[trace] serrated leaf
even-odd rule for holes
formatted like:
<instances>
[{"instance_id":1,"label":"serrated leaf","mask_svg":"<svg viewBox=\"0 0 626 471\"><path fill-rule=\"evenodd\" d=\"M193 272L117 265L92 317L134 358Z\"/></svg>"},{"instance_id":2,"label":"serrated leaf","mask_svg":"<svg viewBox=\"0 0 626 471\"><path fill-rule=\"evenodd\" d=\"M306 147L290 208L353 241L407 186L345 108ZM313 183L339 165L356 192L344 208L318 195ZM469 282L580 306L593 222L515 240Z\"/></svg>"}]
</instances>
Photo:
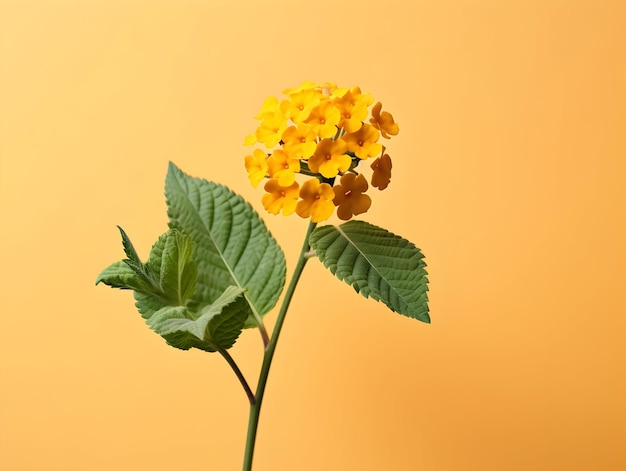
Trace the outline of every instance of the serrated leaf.
<instances>
[{"instance_id":1,"label":"serrated leaf","mask_svg":"<svg viewBox=\"0 0 626 471\"><path fill-rule=\"evenodd\" d=\"M185 350L195 347L212 353L219 348L227 349L231 347L239 336L249 313L249 306L244 297L244 291L231 285L211 306L207 307L197 319L192 318L194 314L182 306L168 306L156 312L148 319L148 324L172 346Z\"/></svg>"},{"instance_id":2,"label":"serrated leaf","mask_svg":"<svg viewBox=\"0 0 626 471\"><path fill-rule=\"evenodd\" d=\"M215 302L207 312L214 312L208 325L208 330L207 334L212 342L226 349L231 347L235 343L251 313L249 304L244 295L245 291L237 287L231 286Z\"/></svg>"},{"instance_id":3,"label":"serrated leaf","mask_svg":"<svg viewBox=\"0 0 626 471\"><path fill-rule=\"evenodd\" d=\"M141 277L123 260L114 263L102 271L98 276L96 280L96 284L103 283L114 288L127 289L146 292L150 291L150 284L148 283Z\"/></svg>"},{"instance_id":4,"label":"serrated leaf","mask_svg":"<svg viewBox=\"0 0 626 471\"><path fill-rule=\"evenodd\" d=\"M143 318L147 320L156 312L168 306L172 306L171 301L163 297L156 294L143 291L134 291L135 306Z\"/></svg>"},{"instance_id":5,"label":"serrated leaf","mask_svg":"<svg viewBox=\"0 0 626 471\"><path fill-rule=\"evenodd\" d=\"M188 298L192 295L196 288L197 266L192 257L193 247L190 238L185 234L177 230L170 230L161 236L153 246L145 266L151 278L155 280L162 293L176 305L184 305Z\"/></svg>"},{"instance_id":6,"label":"serrated leaf","mask_svg":"<svg viewBox=\"0 0 626 471\"><path fill-rule=\"evenodd\" d=\"M189 237L178 229L172 229L161 236L153 246L146 264L142 263L125 232L120 228L125 252L128 258L111 265L98 276L96 284L102 282L116 288L133 289L137 308L149 326L165 339L172 346L185 350L195 347L210 352L231 347L239 336L246 320L251 314L249 302L245 299L245 289L234 286L227 287L211 305L200 305L187 302L194 293L197 275L197 266L192 258L193 246Z\"/></svg>"},{"instance_id":7,"label":"serrated leaf","mask_svg":"<svg viewBox=\"0 0 626 471\"><path fill-rule=\"evenodd\" d=\"M197 289L190 301L200 306L210 304L216 301L230 285L246 289L246 298L258 315L265 315L276 303L284 286L286 269L284 254L255 210L239 196L224 186L198 178L191 178L170 162L166 183L166 196L171 227L180 228L191 237L194 248L194 258L198 265ZM251 316L245 327L257 326L256 320Z\"/></svg>"},{"instance_id":8,"label":"serrated leaf","mask_svg":"<svg viewBox=\"0 0 626 471\"><path fill-rule=\"evenodd\" d=\"M143 264L137 255L126 233L120 227L125 253L129 258L113 264L102 272L96 280L96 284L101 282L116 288L134 290L138 308L144 317L151 314L167 305L184 305L188 298L193 294L196 285L197 267L192 257L192 244L189 237L177 230L170 230L161 236L153 246L147 263ZM146 306L141 305L146 302Z\"/></svg>"},{"instance_id":9,"label":"serrated leaf","mask_svg":"<svg viewBox=\"0 0 626 471\"><path fill-rule=\"evenodd\" d=\"M415 245L403 238L371 224L361 221L350 221L337 227L329 225L316 228L311 235L310 244L323 264L336 276L347 283L364 296L383 302L393 311L424 322L430 322L428 311L428 280L422 253Z\"/></svg>"},{"instance_id":10,"label":"serrated leaf","mask_svg":"<svg viewBox=\"0 0 626 471\"><path fill-rule=\"evenodd\" d=\"M128 260L134 265L138 266L142 266L142 263L132 243L124 230L120 226L116 226L120 232L122 239L123 248Z\"/></svg>"},{"instance_id":11,"label":"serrated leaf","mask_svg":"<svg viewBox=\"0 0 626 471\"><path fill-rule=\"evenodd\" d=\"M149 326L157 333L165 339L168 345L184 350L188 350L191 348L196 348L207 351L213 351L208 343L203 338L202 332L195 334L198 327L190 317L190 314L185 306L165 306L153 314L148 320Z\"/></svg>"}]
</instances>

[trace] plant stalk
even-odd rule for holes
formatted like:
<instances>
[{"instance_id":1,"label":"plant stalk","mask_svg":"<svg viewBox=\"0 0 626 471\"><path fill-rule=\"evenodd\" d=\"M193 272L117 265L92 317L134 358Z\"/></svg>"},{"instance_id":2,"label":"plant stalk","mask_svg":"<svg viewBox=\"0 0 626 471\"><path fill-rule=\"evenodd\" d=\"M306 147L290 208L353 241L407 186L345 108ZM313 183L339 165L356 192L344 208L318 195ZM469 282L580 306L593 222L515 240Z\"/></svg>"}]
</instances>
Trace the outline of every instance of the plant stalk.
<instances>
[{"instance_id":1,"label":"plant stalk","mask_svg":"<svg viewBox=\"0 0 626 471\"><path fill-rule=\"evenodd\" d=\"M310 222L305 236L304 242L298 260L278 314L272 335L266 348L260 373L255 396L256 400L250 403L250 409L243 467L243 471L251 471L255 444L261 407L267 382L269 372L279 337L285 318L287 311L299 280L307 261L311 257L306 255L310 250L309 238L317 223Z\"/></svg>"},{"instance_id":2,"label":"plant stalk","mask_svg":"<svg viewBox=\"0 0 626 471\"><path fill-rule=\"evenodd\" d=\"M217 345L215 345L216 350L222 355L231 367L234 372L242 385L245 391L249 401L251 405L255 403L256 399L254 394L248 384L243 374L234 360L227 350Z\"/></svg>"}]
</instances>

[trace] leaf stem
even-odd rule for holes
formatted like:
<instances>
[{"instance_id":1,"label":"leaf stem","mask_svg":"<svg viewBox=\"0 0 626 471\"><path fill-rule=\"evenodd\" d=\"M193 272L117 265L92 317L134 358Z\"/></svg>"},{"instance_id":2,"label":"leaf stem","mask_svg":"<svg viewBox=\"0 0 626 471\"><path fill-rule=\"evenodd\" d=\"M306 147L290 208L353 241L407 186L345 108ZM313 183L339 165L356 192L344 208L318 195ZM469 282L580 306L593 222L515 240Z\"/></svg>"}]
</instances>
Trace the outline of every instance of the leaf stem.
<instances>
[{"instance_id":1,"label":"leaf stem","mask_svg":"<svg viewBox=\"0 0 626 471\"><path fill-rule=\"evenodd\" d=\"M309 239L313 230L317 224L310 221L299 257L281 306L272 335L265 351L256 392L256 401L250 403L250 410L243 467L243 471L251 471L256 438L261 407L267 382L269 372L278 340L285 318L288 308L305 265L309 258L306 253L310 250Z\"/></svg>"},{"instance_id":2,"label":"leaf stem","mask_svg":"<svg viewBox=\"0 0 626 471\"><path fill-rule=\"evenodd\" d=\"M269 337L265 326L261 317L258 327L261 334L264 346L264 348L267 348L269 343Z\"/></svg>"},{"instance_id":3,"label":"leaf stem","mask_svg":"<svg viewBox=\"0 0 626 471\"><path fill-rule=\"evenodd\" d=\"M255 319L263 341L264 348L267 348L268 342L269 344L269 339L267 331L263 322L262 316L257 312L253 304L246 293L245 295L253 315L254 319Z\"/></svg>"},{"instance_id":4,"label":"leaf stem","mask_svg":"<svg viewBox=\"0 0 626 471\"><path fill-rule=\"evenodd\" d=\"M245 391L251 406L256 403L256 398L254 394L248 384L243 374L234 360L227 350L223 348L216 344L213 345L216 349L224 358L232 368L243 387Z\"/></svg>"}]
</instances>

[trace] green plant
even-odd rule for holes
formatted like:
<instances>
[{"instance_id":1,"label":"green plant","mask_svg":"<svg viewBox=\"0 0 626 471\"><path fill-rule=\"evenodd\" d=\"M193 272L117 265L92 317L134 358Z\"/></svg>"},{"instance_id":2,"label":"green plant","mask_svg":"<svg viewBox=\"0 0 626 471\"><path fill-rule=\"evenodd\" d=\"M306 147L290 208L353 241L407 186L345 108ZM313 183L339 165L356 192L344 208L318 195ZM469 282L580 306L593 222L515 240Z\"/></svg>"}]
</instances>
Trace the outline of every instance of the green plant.
<instances>
[{"instance_id":1,"label":"green plant","mask_svg":"<svg viewBox=\"0 0 626 471\"><path fill-rule=\"evenodd\" d=\"M120 229L126 259L108 266L96 280L115 288L133 290L137 308L149 326L172 346L184 350L192 348L218 353L226 359L244 388L250 404L250 412L243 470L251 470L259 416L272 359L289 305L305 265L310 258L318 258L336 277L352 286L360 294L383 303L394 312L429 323L426 273L423 255L411 242L386 230L363 221L351 220L340 225L317 226L337 209L338 218L346 220L369 209L372 200L365 193L369 186L358 166L362 161L380 154L373 164L372 185L380 189L387 188L391 175L391 161L383 146L377 143L380 134L387 138L398 133L398 127L389 113L381 112L380 102L373 106L371 124L364 123L372 98L357 88L340 89L328 84L305 83L300 87L286 91L287 100L267 99L259 118L261 123L255 134L246 140L248 144L261 143L268 147L280 147L269 153L256 149L245 161L253 186L267 177L263 205L270 213L297 214L310 220L303 244L280 307L272 335L266 331L262 317L274 308L283 291L286 279L285 255L255 210L239 196L220 184L188 176L170 162L165 188L170 228L153 246L146 262L141 261L128 236ZM248 328L258 328L263 339L264 355L257 385L254 392L229 352L242 331ZM296 173L308 178L301 187L296 180Z\"/></svg>"}]
</instances>

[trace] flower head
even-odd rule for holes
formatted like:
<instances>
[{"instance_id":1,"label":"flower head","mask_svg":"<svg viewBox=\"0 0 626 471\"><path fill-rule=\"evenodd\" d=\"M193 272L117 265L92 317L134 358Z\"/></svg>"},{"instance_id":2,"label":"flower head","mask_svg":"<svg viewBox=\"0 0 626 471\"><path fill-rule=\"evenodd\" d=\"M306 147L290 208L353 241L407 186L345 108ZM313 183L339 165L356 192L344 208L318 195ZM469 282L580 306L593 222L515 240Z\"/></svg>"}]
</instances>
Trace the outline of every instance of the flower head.
<instances>
[{"instance_id":1,"label":"flower head","mask_svg":"<svg viewBox=\"0 0 626 471\"><path fill-rule=\"evenodd\" d=\"M305 182L300 190L300 197L303 199L297 203L296 210L297 214L304 218L311 217L311 222L320 222L329 218L334 211L334 203L333 205L334 191L330 185L326 183L321 183L315 178L311 178Z\"/></svg>"},{"instance_id":2,"label":"flower head","mask_svg":"<svg viewBox=\"0 0 626 471\"><path fill-rule=\"evenodd\" d=\"M244 140L245 145L261 147L245 157L245 164L251 184L256 188L265 177L269 179L265 185L266 192L262 198L263 206L272 214L297 214L314 222L322 221L329 218L337 208L338 217L345 220L369 210L371 199L365 194L369 184L357 169L362 160L374 158L371 185L382 190L389 185L391 174L391 161L379 141L381 133L386 139L398 133L398 127L390 113L382 111L382 104L378 101L371 111L371 119L366 123L370 108L375 101L371 94L364 92L358 87L339 87L334 83L304 82L296 87L283 90L284 98L268 97L255 117L259 122L257 129Z\"/></svg>"},{"instance_id":3,"label":"flower head","mask_svg":"<svg viewBox=\"0 0 626 471\"><path fill-rule=\"evenodd\" d=\"M345 220L349 220L353 215L357 215L365 212L371 207L371 198L363 193L368 189L367 181L362 174L346 173L341 177L340 184L335 186L333 189L335 196L333 202L337 207L337 214L340 219Z\"/></svg>"}]
</instances>

